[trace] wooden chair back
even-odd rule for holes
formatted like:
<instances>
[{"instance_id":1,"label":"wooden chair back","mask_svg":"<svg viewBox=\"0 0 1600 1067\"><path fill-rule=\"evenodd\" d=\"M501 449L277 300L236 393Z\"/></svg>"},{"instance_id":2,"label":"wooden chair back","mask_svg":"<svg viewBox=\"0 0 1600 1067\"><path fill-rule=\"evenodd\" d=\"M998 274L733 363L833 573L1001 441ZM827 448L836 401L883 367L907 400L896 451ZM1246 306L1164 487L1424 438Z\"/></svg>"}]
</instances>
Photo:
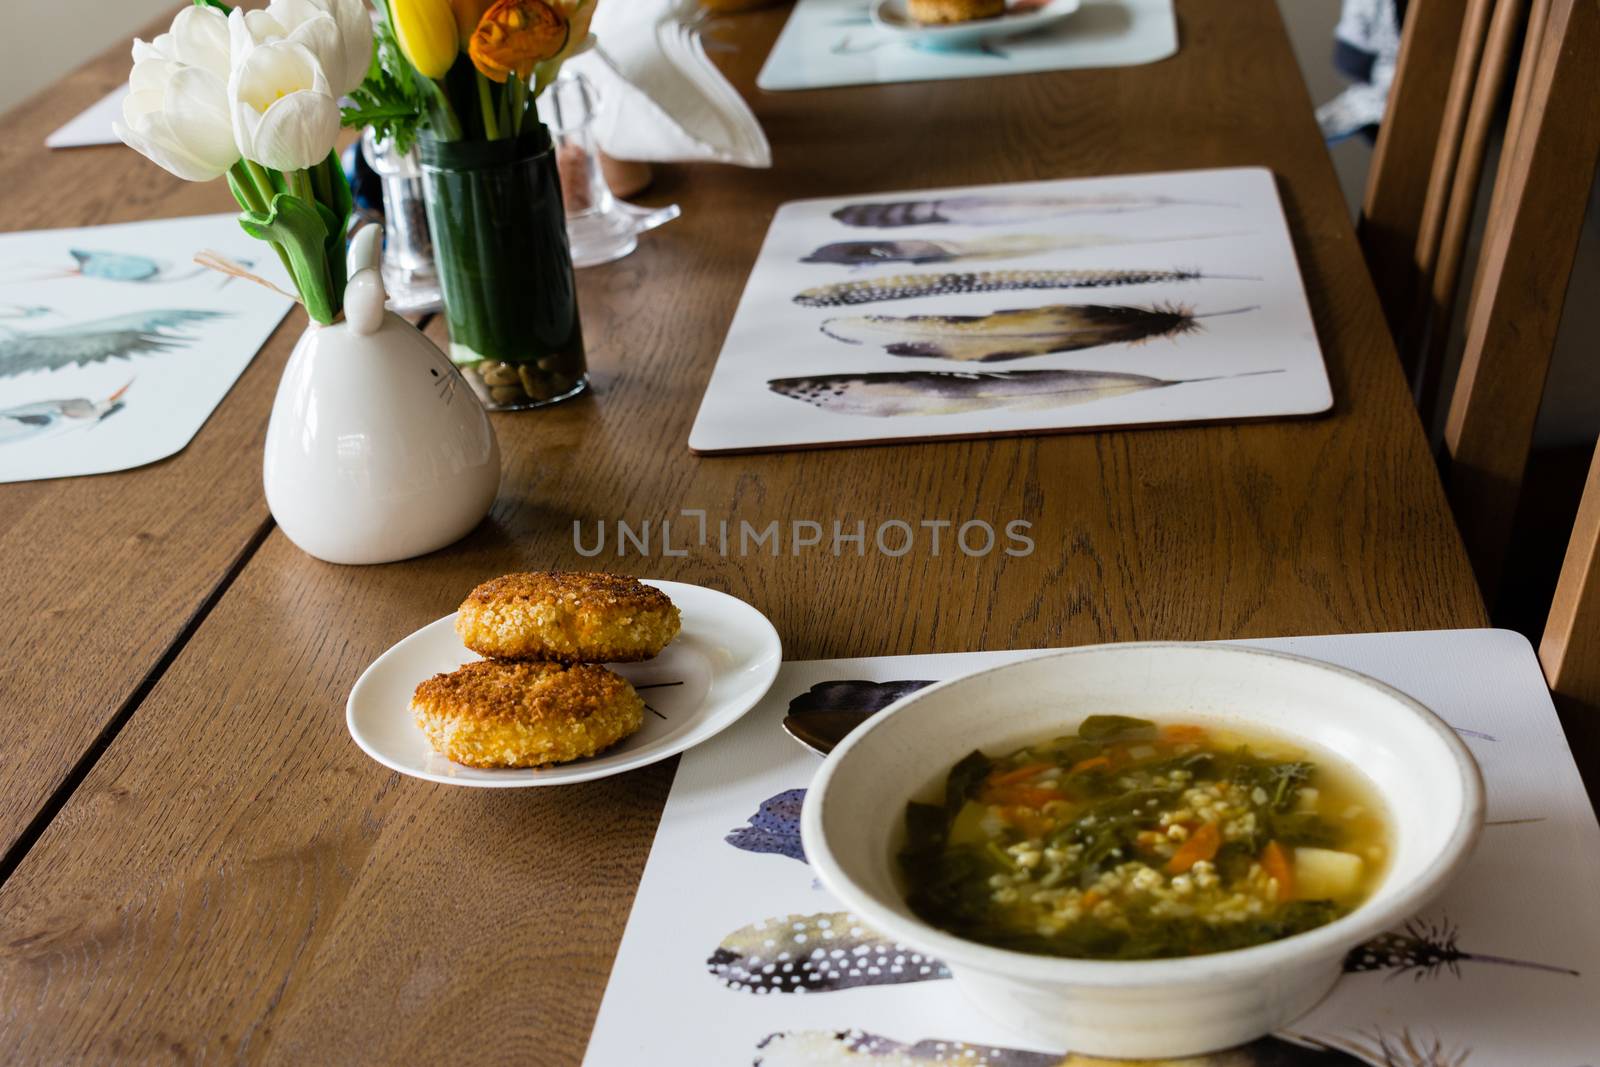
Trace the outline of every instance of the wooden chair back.
<instances>
[{"instance_id":1,"label":"wooden chair back","mask_svg":"<svg viewBox=\"0 0 1600 1067\"><path fill-rule=\"evenodd\" d=\"M1600 3L1595 0L1412 0L1396 77L1368 188L1360 234L1405 365L1430 424L1487 147L1519 30L1527 27L1466 315L1465 348L1444 422L1442 465L1446 487L1480 584L1490 598L1498 585L1600 149L1600 96L1595 76L1600 60ZM1600 470L1590 474L1541 650L1553 690L1600 706Z\"/></svg>"}]
</instances>

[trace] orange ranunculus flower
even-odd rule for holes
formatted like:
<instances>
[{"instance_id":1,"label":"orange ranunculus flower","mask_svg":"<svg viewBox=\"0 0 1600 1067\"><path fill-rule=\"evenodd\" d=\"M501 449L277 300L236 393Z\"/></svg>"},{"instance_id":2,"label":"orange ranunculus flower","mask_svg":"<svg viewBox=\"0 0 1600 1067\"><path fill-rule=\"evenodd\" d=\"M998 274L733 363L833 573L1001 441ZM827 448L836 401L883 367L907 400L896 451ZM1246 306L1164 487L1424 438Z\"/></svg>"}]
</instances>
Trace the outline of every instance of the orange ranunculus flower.
<instances>
[{"instance_id":1,"label":"orange ranunculus flower","mask_svg":"<svg viewBox=\"0 0 1600 1067\"><path fill-rule=\"evenodd\" d=\"M479 71L495 82L504 83L513 71L519 79L527 80L536 64L559 53L567 43L570 27L567 19L545 0L497 0L486 10L470 40L468 48L471 60Z\"/></svg>"},{"instance_id":2,"label":"orange ranunculus flower","mask_svg":"<svg viewBox=\"0 0 1600 1067\"><path fill-rule=\"evenodd\" d=\"M456 21L459 42L462 48L467 48L470 40L492 0L449 0Z\"/></svg>"}]
</instances>

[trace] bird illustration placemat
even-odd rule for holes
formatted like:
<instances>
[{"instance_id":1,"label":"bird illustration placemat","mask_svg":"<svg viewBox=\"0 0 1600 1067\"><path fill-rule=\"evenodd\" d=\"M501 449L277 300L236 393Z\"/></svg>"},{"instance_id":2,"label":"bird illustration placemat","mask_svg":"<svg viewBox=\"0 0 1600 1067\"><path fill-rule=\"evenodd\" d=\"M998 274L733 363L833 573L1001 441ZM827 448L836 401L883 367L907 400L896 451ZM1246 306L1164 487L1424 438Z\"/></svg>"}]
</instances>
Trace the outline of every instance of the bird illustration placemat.
<instances>
[{"instance_id":1,"label":"bird illustration placemat","mask_svg":"<svg viewBox=\"0 0 1600 1067\"><path fill-rule=\"evenodd\" d=\"M757 78L758 88L771 91L997 76L1057 70L1135 66L1166 58L1178 52L1179 42L1172 0L1085 0L1073 14L1027 34L937 46L902 39L877 27L871 14L876 0L799 0Z\"/></svg>"},{"instance_id":2,"label":"bird illustration placemat","mask_svg":"<svg viewBox=\"0 0 1600 1067\"><path fill-rule=\"evenodd\" d=\"M1332 404L1330 384L1272 173L1262 168L1235 168L884 193L789 202L777 210L724 342L688 442L696 453L750 451L1302 416L1325 412Z\"/></svg>"},{"instance_id":3,"label":"bird illustration placemat","mask_svg":"<svg viewBox=\"0 0 1600 1067\"><path fill-rule=\"evenodd\" d=\"M266 247L243 234L234 215L219 215L0 235L0 482L98 474L140 466L174 454L189 442L294 303L258 285L203 268L192 260L197 252L214 251L283 287L289 285L281 266Z\"/></svg>"},{"instance_id":4,"label":"bird illustration placemat","mask_svg":"<svg viewBox=\"0 0 1600 1067\"><path fill-rule=\"evenodd\" d=\"M585 1064L759 1065L763 1067L1072 1067L1101 1062L1043 1046L990 1022L960 996L941 961L885 939L842 908L818 883L801 848L797 817L820 758L783 733L783 719L873 712L924 684L1040 653L990 652L786 663L765 700L729 730L682 757L594 1027ZM1181 1060L1182 1067L1574 1067L1595 1064L1600 1030L1600 832L1530 645L1509 630L1467 630L1290 638L1241 643L1315 658L1369 674L1428 704L1459 732L1484 770L1489 820L1473 858L1440 899L1410 920L1348 954L1341 982L1322 1004L1278 1033L1233 1051Z\"/></svg>"}]
</instances>

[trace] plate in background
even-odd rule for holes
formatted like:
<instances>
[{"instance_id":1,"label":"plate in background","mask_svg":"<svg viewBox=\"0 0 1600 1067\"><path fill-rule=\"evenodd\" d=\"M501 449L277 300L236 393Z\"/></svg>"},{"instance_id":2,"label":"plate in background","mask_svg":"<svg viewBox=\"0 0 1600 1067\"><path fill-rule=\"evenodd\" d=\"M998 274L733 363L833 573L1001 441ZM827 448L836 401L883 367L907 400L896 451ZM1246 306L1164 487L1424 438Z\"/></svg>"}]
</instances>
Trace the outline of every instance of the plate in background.
<instances>
[{"instance_id":1,"label":"plate in background","mask_svg":"<svg viewBox=\"0 0 1600 1067\"><path fill-rule=\"evenodd\" d=\"M958 47L972 44L985 39L1008 37L1036 31L1072 14L1079 9L1081 0L1050 0L1026 10L1013 12L1010 2L1005 13L997 17L952 23L928 24L919 23L910 16L907 0L878 0L871 7L871 19L879 29L898 38L923 46L936 47Z\"/></svg>"}]
</instances>

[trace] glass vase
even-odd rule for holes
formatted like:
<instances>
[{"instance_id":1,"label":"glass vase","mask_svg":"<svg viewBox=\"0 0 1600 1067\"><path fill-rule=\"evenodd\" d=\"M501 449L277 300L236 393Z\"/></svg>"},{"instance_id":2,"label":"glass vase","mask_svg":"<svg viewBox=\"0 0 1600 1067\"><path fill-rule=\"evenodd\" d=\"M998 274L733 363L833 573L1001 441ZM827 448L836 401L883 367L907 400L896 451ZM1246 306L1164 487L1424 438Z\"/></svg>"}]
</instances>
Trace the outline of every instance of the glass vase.
<instances>
[{"instance_id":1,"label":"glass vase","mask_svg":"<svg viewBox=\"0 0 1600 1067\"><path fill-rule=\"evenodd\" d=\"M588 382L556 155L547 129L535 122L517 138L485 141L441 141L423 138L418 143L428 217L450 333L450 355L485 406L492 410L516 410L544 406L579 394Z\"/></svg>"}]
</instances>

